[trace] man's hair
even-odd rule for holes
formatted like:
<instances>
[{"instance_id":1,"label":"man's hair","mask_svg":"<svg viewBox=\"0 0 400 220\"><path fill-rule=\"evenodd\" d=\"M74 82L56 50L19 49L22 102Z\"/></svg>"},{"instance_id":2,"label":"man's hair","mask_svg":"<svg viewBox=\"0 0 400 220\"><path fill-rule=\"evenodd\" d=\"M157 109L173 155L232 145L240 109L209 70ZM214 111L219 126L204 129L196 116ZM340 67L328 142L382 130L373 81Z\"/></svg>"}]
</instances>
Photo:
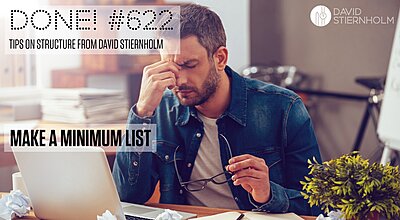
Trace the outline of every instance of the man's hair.
<instances>
[{"instance_id":1,"label":"man's hair","mask_svg":"<svg viewBox=\"0 0 400 220\"><path fill-rule=\"evenodd\" d=\"M217 14L206 7L200 5L194 4L185 4L181 6L180 19L180 39L191 36L196 36L199 42L207 51L208 56L211 57L216 51L220 46L226 46L226 37L224 28L220 19Z\"/></svg>"}]
</instances>

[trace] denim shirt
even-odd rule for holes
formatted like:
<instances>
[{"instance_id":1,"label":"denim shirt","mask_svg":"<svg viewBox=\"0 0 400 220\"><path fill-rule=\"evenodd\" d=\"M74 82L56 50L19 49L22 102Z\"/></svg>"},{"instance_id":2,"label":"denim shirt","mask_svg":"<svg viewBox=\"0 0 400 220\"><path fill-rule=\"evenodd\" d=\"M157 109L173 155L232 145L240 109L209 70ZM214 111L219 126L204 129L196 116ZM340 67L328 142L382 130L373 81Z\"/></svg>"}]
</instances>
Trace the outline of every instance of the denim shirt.
<instances>
[{"instance_id":1,"label":"denim shirt","mask_svg":"<svg viewBox=\"0 0 400 220\"><path fill-rule=\"evenodd\" d=\"M243 78L227 66L225 70L231 80L231 100L228 108L217 120L218 132L228 139L233 156L248 154L264 159L269 169L271 192L271 199L263 205L253 200L251 195L240 186L234 186L232 180L228 182L233 197L240 209L280 213L285 212L292 212L305 215L317 214L321 211L317 209L311 210L306 200L300 194L301 186L300 182L309 173L307 160L314 157L321 161L317 142L310 117L300 97L291 91L277 86L252 79ZM176 154L176 161L179 173L185 182L189 180L204 131L203 122L198 118L196 108L181 105L175 95L167 89L153 116L143 118L136 115L134 105L130 111L127 124L156 124L157 130L157 151L153 153L125 152L125 145L121 146L118 150L113 170L113 175L121 201L143 204L150 198L158 181L160 181L160 203L186 204L185 189L180 186L176 173L174 163L174 151L179 145L179 150ZM219 134L220 154L212 156L220 156L222 162L221 167L228 165L229 155L226 143Z\"/></svg>"}]
</instances>

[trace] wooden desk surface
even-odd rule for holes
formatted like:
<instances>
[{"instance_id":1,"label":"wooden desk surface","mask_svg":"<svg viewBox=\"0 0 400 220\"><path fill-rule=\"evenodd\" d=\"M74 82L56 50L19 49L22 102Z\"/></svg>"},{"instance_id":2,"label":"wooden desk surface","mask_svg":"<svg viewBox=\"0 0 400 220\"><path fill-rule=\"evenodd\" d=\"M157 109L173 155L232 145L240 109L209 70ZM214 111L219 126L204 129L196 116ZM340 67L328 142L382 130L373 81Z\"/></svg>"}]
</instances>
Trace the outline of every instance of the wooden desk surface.
<instances>
[{"instance_id":1,"label":"wooden desk surface","mask_svg":"<svg viewBox=\"0 0 400 220\"><path fill-rule=\"evenodd\" d=\"M198 206L182 205L165 204L155 203L149 203L145 205L155 207L180 211L194 213L198 215L198 217L202 217L221 213L231 211L246 212L248 211L238 210L233 210L217 208L203 207ZM26 216L22 218L17 218L15 219L24 220L39 220L39 219L35 217L33 211L31 211L28 216ZM316 218L317 217L309 216L301 216L303 219L308 220L315 220ZM1 193L0 191L0 197L7 193Z\"/></svg>"}]
</instances>

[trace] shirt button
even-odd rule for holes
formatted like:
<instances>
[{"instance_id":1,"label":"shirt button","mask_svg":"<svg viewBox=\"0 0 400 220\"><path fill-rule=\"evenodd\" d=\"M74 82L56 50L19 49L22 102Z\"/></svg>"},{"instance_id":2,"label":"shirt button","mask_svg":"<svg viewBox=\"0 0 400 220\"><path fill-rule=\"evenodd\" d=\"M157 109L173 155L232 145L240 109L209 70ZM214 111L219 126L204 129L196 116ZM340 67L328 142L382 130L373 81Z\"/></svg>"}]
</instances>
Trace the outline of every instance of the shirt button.
<instances>
[{"instance_id":1,"label":"shirt button","mask_svg":"<svg viewBox=\"0 0 400 220\"><path fill-rule=\"evenodd\" d=\"M135 167L138 166L138 162L137 161L133 161L133 164Z\"/></svg>"},{"instance_id":2,"label":"shirt button","mask_svg":"<svg viewBox=\"0 0 400 220\"><path fill-rule=\"evenodd\" d=\"M190 163L188 163L187 166L189 168L193 165Z\"/></svg>"},{"instance_id":3,"label":"shirt button","mask_svg":"<svg viewBox=\"0 0 400 220\"><path fill-rule=\"evenodd\" d=\"M239 198L238 197L234 197L235 202L236 201L239 201Z\"/></svg>"},{"instance_id":4,"label":"shirt button","mask_svg":"<svg viewBox=\"0 0 400 220\"><path fill-rule=\"evenodd\" d=\"M179 190L179 194L183 194L183 190L181 190L183 189Z\"/></svg>"},{"instance_id":5,"label":"shirt button","mask_svg":"<svg viewBox=\"0 0 400 220\"><path fill-rule=\"evenodd\" d=\"M201 133L196 133L196 137L200 138L201 137Z\"/></svg>"},{"instance_id":6,"label":"shirt button","mask_svg":"<svg viewBox=\"0 0 400 220\"><path fill-rule=\"evenodd\" d=\"M169 160L169 155L165 155L165 160Z\"/></svg>"}]
</instances>

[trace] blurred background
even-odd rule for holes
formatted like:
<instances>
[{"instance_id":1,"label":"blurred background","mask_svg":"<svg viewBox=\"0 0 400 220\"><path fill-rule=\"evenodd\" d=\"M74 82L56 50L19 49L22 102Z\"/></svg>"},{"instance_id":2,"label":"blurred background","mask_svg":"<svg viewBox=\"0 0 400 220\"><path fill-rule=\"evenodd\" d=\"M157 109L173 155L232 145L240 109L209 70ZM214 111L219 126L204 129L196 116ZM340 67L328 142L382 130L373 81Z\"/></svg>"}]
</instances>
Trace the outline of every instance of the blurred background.
<instances>
[{"instance_id":1,"label":"blurred background","mask_svg":"<svg viewBox=\"0 0 400 220\"><path fill-rule=\"evenodd\" d=\"M322 2L314 0L299 1L293 0L200 0L196 1L176 0L47 0L15 1L34 6L45 5L110 5L177 4L193 2L208 6L220 16L226 30L229 55L228 63L233 69L247 77L256 78L292 89L301 95L311 115L324 161L355 150L360 150L362 155L372 161L379 161L382 151L382 145L377 137L374 121L379 116L378 112L385 76L387 71L400 4L400 0L386 0L384 4L379 0L327 0ZM42 126L47 123L69 124L74 123L88 124L93 123L123 123L126 119L129 107L137 101L143 67L158 60L158 55L6 55L2 44L0 50L0 123L30 123L34 126ZM330 24L324 27L317 27L310 21L310 12L313 7L322 3L329 8L362 8L363 14L371 16L376 15L395 18L395 22L388 24ZM11 181L11 173L18 171L11 153L4 153L0 142L0 191L8 191L12 188ZM0 21L0 29L4 30L4 17ZM0 42L4 42L4 33L0 32ZM15 4L5 1L0 4Z\"/></svg>"}]
</instances>

